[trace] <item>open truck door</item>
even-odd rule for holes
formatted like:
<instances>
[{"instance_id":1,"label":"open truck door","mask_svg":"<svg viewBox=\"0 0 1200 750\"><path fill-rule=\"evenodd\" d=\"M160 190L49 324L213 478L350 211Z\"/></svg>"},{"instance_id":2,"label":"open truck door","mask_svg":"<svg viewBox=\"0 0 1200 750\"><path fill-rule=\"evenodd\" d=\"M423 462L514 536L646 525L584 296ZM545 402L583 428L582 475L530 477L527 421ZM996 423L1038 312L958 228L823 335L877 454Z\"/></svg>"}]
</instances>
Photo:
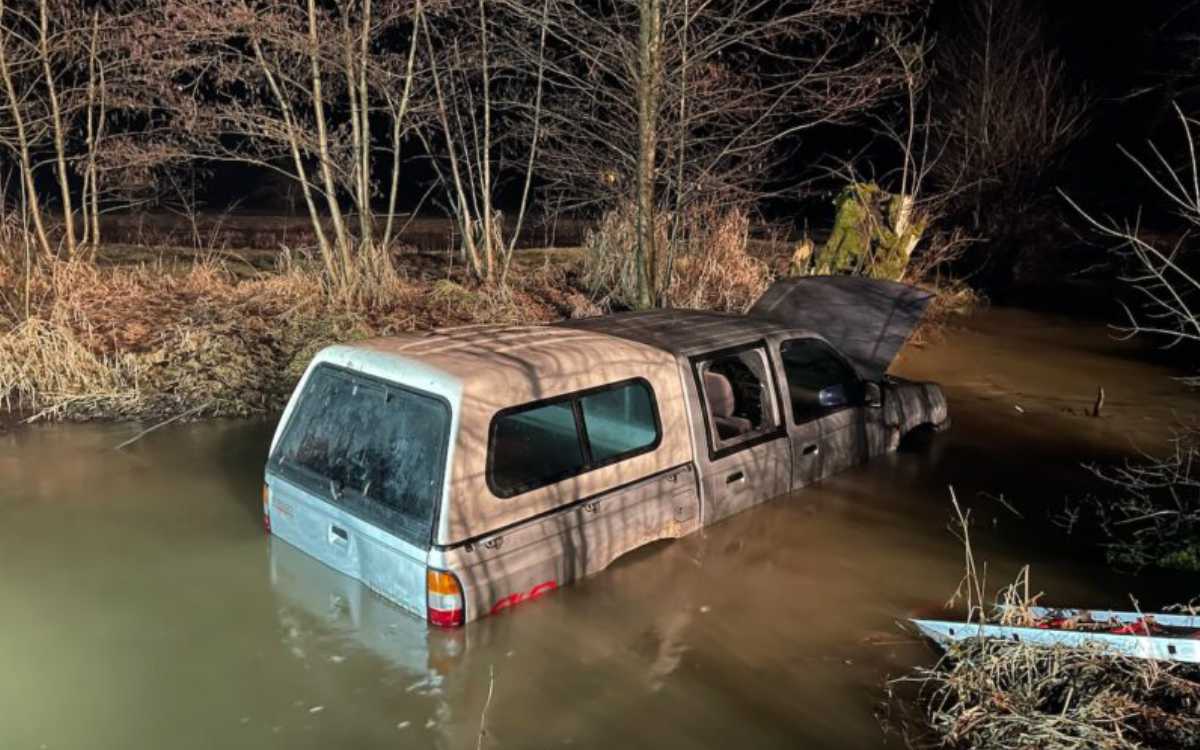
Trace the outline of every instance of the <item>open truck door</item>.
<instances>
[{"instance_id":1,"label":"open truck door","mask_svg":"<svg viewBox=\"0 0 1200 750\"><path fill-rule=\"evenodd\" d=\"M771 320L788 326L808 329L822 336L852 361L866 380L875 381L881 380L897 354L919 323L932 297L931 293L913 286L891 281L853 276L816 276L777 280L749 310L747 315Z\"/></svg>"}]
</instances>

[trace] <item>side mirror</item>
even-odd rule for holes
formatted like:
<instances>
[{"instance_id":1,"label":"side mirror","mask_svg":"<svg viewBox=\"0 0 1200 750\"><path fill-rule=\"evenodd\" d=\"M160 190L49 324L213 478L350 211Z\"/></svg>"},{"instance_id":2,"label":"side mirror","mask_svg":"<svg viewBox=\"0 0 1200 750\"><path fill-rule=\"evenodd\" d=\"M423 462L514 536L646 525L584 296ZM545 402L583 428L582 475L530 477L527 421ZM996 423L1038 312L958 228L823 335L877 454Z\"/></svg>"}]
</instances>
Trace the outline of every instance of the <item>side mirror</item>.
<instances>
[{"instance_id":1,"label":"side mirror","mask_svg":"<svg viewBox=\"0 0 1200 750\"><path fill-rule=\"evenodd\" d=\"M882 407L883 401L883 396L880 384L875 382L865 382L863 385L863 401L864 405L870 408L878 408Z\"/></svg>"},{"instance_id":2,"label":"side mirror","mask_svg":"<svg viewBox=\"0 0 1200 750\"><path fill-rule=\"evenodd\" d=\"M835 408L846 406L849 402L849 400L845 386L841 384L834 384L821 389L818 393L818 402L821 407L828 408Z\"/></svg>"}]
</instances>

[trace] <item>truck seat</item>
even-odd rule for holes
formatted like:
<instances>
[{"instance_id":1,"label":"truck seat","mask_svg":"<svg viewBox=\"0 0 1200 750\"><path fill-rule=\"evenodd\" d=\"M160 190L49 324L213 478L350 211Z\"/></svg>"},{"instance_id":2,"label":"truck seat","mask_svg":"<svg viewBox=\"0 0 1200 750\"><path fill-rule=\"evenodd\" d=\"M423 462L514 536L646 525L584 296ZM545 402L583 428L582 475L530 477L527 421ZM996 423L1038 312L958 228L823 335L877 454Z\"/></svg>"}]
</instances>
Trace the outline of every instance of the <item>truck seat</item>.
<instances>
[{"instance_id":1,"label":"truck seat","mask_svg":"<svg viewBox=\"0 0 1200 750\"><path fill-rule=\"evenodd\" d=\"M752 431L752 423L747 419L733 415L736 405L733 388L728 378L721 374L710 371L704 371L704 391L710 414L719 437L724 441Z\"/></svg>"}]
</instances>

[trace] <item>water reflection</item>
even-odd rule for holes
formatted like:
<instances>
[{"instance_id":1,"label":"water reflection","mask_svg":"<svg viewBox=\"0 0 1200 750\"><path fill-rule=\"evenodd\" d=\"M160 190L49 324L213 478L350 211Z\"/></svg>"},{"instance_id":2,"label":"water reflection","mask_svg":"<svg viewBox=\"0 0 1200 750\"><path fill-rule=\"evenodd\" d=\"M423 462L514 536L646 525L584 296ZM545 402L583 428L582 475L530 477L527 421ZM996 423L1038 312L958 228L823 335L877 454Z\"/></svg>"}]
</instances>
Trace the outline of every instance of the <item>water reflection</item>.
<instances>
[{"instance_id":1,"label":"water reflection","mask_svg":"<svg viewBox=\"0 0 1200 750\"><path fill-rule=\"evenodd\" d=\"M313 652L325 654L339 643L352 639L357 647L374 655L394 669L425 676L424 684L414 683L413 689L428 692L438 689L463 652L468 631L432 629L415 617L391 604L356 581L340 574L274 536L269 538L269 581L278 601L278 616L292 654L303 661Z\"/></svg>"}]
</instances>

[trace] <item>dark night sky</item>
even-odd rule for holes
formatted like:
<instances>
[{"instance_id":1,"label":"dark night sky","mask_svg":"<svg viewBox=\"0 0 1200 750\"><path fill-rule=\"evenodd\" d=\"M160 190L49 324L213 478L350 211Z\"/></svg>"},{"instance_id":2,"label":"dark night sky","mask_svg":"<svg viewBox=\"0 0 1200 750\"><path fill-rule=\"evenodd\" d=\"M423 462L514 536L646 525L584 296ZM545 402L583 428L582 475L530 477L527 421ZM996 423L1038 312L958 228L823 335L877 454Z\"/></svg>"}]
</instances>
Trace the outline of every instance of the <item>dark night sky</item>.
<instances>
[{"instance_id":1,"label":"dark night sky","mask_svg":"<svg viewBox=\"0 0 1200 750\"><path fill-rule=\"evenodd\" d=\"M1045 3L1053 37L1075 81L1096 98L1088 131L1070 153L1071 174L1064 176L1066 188L1086 193L1115 212L1144 204L1150 197L1146 182L1117 148L1119 143L1137 155L1149 155L1147 141L1151 139L1170 155L1178 157L1184 141L1171 102L1178 101L1185 111L1195 114L1200 101L1195 72L1189 80L1176 76L1188 67L1200 73L1200 41L1200 1L1141 0L1105 3L1082 0L1056 0Z\"/></svg>"},{"instance_id":2,"label":"dark night sky","mask_svg":"<svg viewBox=\"0 0 1200 750\"><path fill-rule=\"evenodd\" d=\"M1090 0L1045 0L1040 4L1047 16L1050 41L1061 51L1075 85L1085 88L1096 100L1086 133L1067 155L1068 171L1061 176L1063 189L1104 210L1123 215L1152 200L1145 182L1116 148L1119 142L1136 153L1147 154L1146 139L1152 138L1170 153L1178 154L1182 137L1169 102L1179 97L1186 111L1200 111L1200 76L1191 76L1192 91L1186 91L1186 80L1172 80L1168 73L1188 67L1200 72L1200 43L1188 35L1200 36L1200 0L1145 0L1105 2ZM259 185L259 179L239 168L223 167L215 169L207 202L215 208L237 200L246 209L268 208L277 186L263 185L247 194L247 186ZM858 132L829 132L811 137L801 148L803 162L812 164L827 153L852 154L862 140ZM941 39L955 33L955 16L961 0L937 0L929 18L934 34ZM406 208L413 206L431 176L428 169L415 164L408 172L413 175ZM788 208L808 214L814 205Z\"/></svg>"}]
</instances>

